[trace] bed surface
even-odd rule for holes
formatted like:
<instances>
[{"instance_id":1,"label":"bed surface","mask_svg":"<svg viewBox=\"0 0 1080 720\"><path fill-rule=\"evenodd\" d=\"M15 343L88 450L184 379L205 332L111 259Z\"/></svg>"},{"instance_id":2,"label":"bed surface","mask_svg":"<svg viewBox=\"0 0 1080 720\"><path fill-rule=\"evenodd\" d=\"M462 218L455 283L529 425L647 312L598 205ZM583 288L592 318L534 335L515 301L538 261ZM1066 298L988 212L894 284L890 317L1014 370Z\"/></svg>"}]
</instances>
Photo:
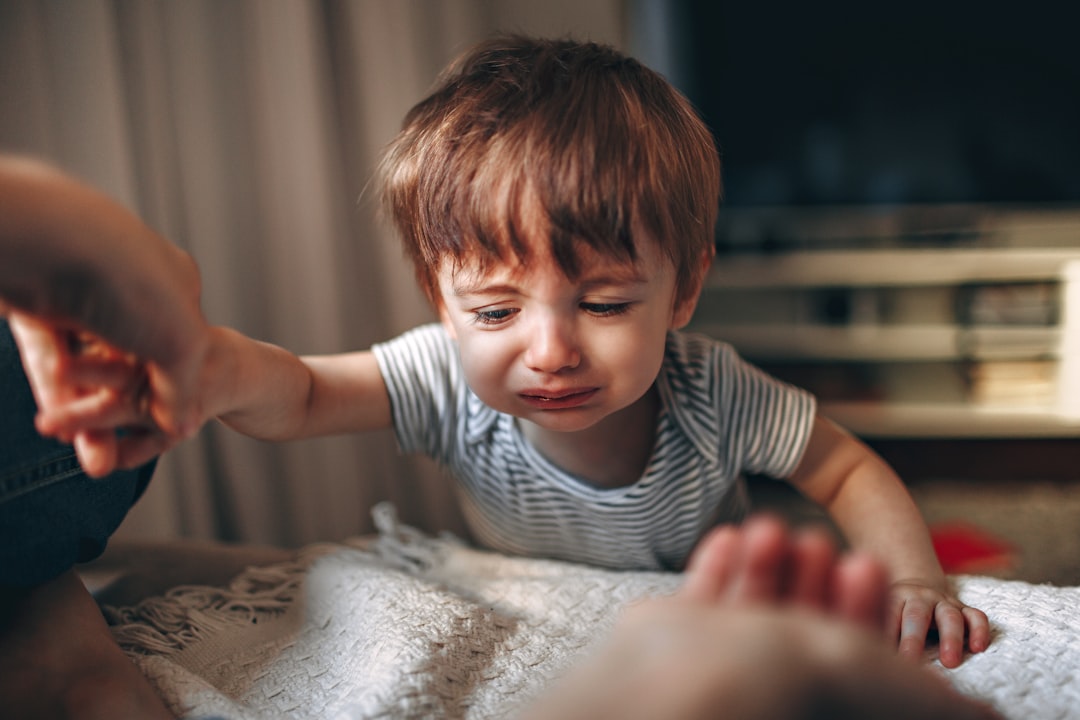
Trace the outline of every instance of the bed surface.
<instances>
[{"instance_id":1,"label":"bed surface","mask_svg":"<svg viewBox=\"0 0 1080 720\"><path fill-rule=\"evenodd\" d=\"M471 549L450 538L434 538L396 523L391 509L382 508L379 536L340 544L313 545L296 552L267 549L218 549L208 546L173 548L174 558L159 566L141 560L141 580L112 582L99 596L117 638L180 717L210 719L434 717L503 718L543 689L607 633L620 609L634 599L675 590L679 576L664 573L614 572L565 563L509 557ZM1008 718L1080 718L1080 590L973 576L954 577L963 600L986 611L992 622L994 640L986 653L967 657L958 670L942 669L929 650L926 660L967 694L990 701ZM210 574L220 581L196 585L174 585L194 557L200 580ZM154 581L147 580L155 567L165 568Z\"/></svg>"}]
</instances>

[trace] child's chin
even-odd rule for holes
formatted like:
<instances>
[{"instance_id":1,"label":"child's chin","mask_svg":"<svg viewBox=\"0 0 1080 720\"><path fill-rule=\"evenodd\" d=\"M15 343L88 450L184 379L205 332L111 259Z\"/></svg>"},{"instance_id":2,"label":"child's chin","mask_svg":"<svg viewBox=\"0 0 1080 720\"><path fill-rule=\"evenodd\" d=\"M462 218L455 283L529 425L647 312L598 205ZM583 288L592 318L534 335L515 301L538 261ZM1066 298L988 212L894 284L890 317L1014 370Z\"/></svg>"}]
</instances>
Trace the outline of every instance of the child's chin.
<instances>
[{"instance_id":1,"label":"child's chin","mask_svg":"<svg viewBox=\"0 0 1080 720\"><path fill-rule=\"evenodd\" d=\"M521 417L546 430L557 432L576 432L588 429L595 425L602 419L595 410L589 411L578 409L571 410L541 411L533 411Z\"/></svg>"}]
</instances>

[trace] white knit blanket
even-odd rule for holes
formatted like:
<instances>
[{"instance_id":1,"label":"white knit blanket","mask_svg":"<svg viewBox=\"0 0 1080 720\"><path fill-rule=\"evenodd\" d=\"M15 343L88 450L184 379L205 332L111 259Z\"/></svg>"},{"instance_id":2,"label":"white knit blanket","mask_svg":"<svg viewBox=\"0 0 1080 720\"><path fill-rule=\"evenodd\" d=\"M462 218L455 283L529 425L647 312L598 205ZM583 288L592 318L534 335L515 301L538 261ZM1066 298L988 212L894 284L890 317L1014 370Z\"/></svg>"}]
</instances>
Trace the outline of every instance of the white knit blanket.
<instances>
[{"instance_id":1,"label":"white knit blanket","mask_svg":"<svg viewBox=\"0 0 1080 720\"><path fill-rule=\"evenodd\" d=\"M173 711L182 718L245 720L287 718L506 718L563 672L609 630L619 610L637 598L674 591L680 579L674 574L608 571L573 564L511 557L470 549L451 539L433 538L396 524L389 508L379 510L380 536L374 541L307 547L295 562L247 570L225 588L183 586L129 608L106 608L117 638L160 691ZM1080 588L1061 588L978 577L956 577L962 600L987 611L995 632L989 651L966 659L959 669L945 672L962 692L990 701L1009 718L1080 718Z\"/></svg>"}]
</instances>

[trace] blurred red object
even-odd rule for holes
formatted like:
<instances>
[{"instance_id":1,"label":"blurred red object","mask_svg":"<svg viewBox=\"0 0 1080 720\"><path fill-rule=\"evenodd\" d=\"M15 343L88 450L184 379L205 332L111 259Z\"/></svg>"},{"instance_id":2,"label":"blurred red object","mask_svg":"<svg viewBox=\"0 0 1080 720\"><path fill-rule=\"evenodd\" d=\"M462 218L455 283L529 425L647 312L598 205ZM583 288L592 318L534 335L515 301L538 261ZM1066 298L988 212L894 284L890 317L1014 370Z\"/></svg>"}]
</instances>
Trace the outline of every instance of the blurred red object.
<instances>
[{"instance_id":1,"label":"blurred red object","mask_svg":"<svg viewBox=\"0 0 1080 720\"><path fill-rule=\"evenodd\" d=\"M963 522L936 523L930 527L931 540L940 562L945 572L951 574L973 574L1011 570L1015 566L1016 550L1011 544L979 527Z\"/></svg>"}]
</instances>

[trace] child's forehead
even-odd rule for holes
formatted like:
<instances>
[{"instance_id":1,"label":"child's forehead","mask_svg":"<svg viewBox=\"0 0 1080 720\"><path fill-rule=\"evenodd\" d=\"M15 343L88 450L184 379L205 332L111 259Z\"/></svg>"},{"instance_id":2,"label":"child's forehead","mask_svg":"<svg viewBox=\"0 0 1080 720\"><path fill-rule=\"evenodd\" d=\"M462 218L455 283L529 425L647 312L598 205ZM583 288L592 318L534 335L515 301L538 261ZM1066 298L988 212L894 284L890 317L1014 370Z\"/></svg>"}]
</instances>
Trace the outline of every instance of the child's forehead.
<instances>
[{"instance_id":1,"label":"child's forehead","mask_svg":"<svg viewBox=\"0 0 1080 720\"><path fill-rule=\"evenodd\" d=\"M582 240L574 241L571 246L577 272L571 275L564 263L558 262L548 239L534 237L523 240L520 252L504 247L497 253L475 245L458 257L448 257L439 269L439 276L444 282L449 281L458 287L473 286L497 279L524 285L528 284L530 276L542 271L556 271L574 281L587 281L598 278L616 282L641 282L644 269L665 261L654 241L635 241L635 258L614 252L600 251Z\"/></svg>"}]
</instances>

